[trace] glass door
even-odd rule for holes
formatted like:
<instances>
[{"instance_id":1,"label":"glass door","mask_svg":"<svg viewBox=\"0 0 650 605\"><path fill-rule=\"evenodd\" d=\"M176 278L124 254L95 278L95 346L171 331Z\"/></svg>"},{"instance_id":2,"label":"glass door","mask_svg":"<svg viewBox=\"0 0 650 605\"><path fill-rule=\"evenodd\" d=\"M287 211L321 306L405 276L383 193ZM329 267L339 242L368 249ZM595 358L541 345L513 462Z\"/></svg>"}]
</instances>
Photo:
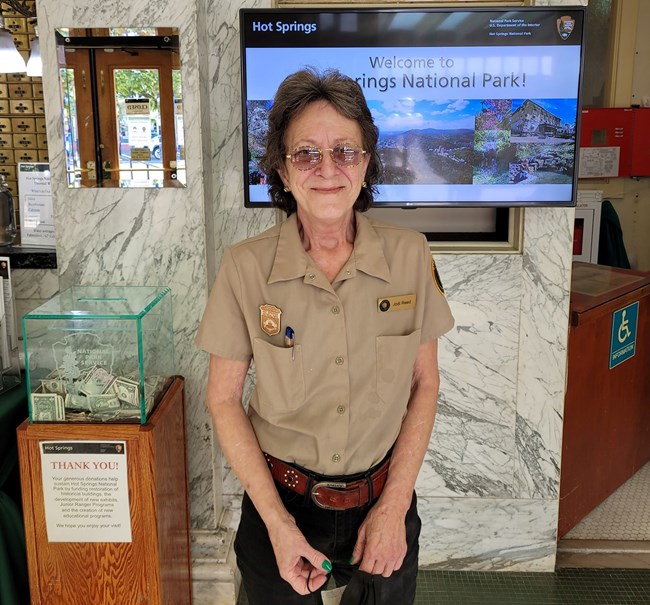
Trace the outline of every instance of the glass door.
<instances>
[{"instance_id":1,"label":"glass door","mask_svg":"<svg viewBox=\"0 0 650 605\"><path fill-rule=\"evenodd\" d=\"M177 48L144 48L148 37L101 38L112 41L106 48L94 43L101 37L94 35L89 38L71 37L72 42L64 47L64 64L60 70L64 101L64 125L69 186L156 187L186 185L185 159L182 131L182 95ZM91 40L84 44L78 40Z\"/></svg>"}]
</instances>

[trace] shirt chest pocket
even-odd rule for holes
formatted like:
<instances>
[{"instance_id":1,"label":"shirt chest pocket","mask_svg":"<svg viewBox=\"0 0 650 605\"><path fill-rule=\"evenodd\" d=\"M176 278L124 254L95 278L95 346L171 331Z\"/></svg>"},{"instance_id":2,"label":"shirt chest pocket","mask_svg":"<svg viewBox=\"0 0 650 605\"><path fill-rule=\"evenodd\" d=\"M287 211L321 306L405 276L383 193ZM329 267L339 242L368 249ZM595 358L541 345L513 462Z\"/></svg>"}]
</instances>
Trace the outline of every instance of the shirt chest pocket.
<instances>
[{"instance_id":1,"label":"shirt chest pocket","mask_svg":"<svg viewBox=\"0 0 650 605\"><path fill-rule=\"evenodd\" d=\"M421 334L419 329L410 334L401 336L376 336L377 374L377 393L384 402L391 405L407 402L410 394L413 367L419 349Z\"/></svg>"},{"instance_id":2,"label":"shirt chest pocket","mask_svg":"<svg viewBox=\"0 0 650 605\"><path fill-rule=\"evenodd\" d=\"M294 411L304 403L305 389L301 346L297 343L293 348L275 346L262 339L256 338L253 343L253 354L255 362L257 381L256 385L259 407L258 411L262 417L269 418L275 415Z\"/></svg>"}]
</instances>

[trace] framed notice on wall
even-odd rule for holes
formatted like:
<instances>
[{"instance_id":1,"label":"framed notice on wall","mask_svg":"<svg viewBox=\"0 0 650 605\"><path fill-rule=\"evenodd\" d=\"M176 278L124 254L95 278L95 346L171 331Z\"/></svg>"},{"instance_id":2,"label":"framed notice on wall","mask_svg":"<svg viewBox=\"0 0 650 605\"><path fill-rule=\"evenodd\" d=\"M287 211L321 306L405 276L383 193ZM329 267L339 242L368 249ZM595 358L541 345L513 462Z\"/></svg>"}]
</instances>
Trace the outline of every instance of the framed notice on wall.
<instances>
[{"instance_id":1,"label":"framed notice on wall","mask_svg":"<svg viewBox=\"0 0 650 605\"><path fill-rule=\"evenodd\" d=\"M20 209L21 242L23 246L32 246L55 247L53 208L51 190L50 169L48 163L18 163L18 182Z\"/></svg>"}]
</instances>

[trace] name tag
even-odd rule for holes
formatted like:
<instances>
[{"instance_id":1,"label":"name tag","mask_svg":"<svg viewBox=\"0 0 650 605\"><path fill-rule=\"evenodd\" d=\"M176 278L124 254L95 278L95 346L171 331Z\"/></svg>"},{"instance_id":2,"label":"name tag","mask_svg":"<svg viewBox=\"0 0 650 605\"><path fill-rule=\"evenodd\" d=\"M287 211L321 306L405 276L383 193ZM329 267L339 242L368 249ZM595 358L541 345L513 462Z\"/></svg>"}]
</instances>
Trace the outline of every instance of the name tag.
<instances>
[{"instance_id":1,"label":"name tag","mask_svg":"<svg viewBox=\"0 0 650 605\"><path fill-rule=\"evenodd\" d=\"M416 304L416 294L406 294L401 296L386 297L377 299L377 308L379 312L389 312L410 309L415 308Z\"/></svg>"}]
</instances>

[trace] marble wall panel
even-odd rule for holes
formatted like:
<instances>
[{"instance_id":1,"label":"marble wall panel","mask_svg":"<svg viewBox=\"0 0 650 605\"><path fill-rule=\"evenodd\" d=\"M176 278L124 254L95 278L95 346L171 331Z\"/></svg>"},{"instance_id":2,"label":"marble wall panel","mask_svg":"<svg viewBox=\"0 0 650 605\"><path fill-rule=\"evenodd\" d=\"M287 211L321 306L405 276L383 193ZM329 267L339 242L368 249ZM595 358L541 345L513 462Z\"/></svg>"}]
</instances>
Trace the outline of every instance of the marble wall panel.
<instances>
[{"instance_id":1,"label":"marble wall panel","mask_svg":"<svg viewBox=\"0 0 650 605\"><path fill-rule=\"evenodd\" d=\"M192 339L207 297L207 283L202 156L202 134L197 6L191 2L163 3L145 0L117 0L109 2L94 0L39 0L37 6L44 70L43 80L52 182L59 275L62 289L74 284L165 285L171 287L173 300L177 372L186 378L186 412L192 524L201 527L216 526L212 466L211 429L204 402L207 356L194 347ZM54 33L56 27L104 27L108 26L179 27L181 50L181 71L184 94L184 118L188 187L167 189L118 189L70 190L66 186L61 119L61 96L59 90Z\"/></svg>"},{"instance_id":2,"label":"marble wall panel","mask_svg":"<svg viewBox=\"0 0 650 605\"><path fill-rule=\"evenodd\" d=\"M11 271L11 276L15 305L15 313L19 334L21 330L20 322L23 315L31 311L51 298L59 292L59 281L57 269L15 269Z\"/></svg>"},{"instance_id":3,"label":"marble wall panel","mask_svg":"<svg viewBox=\"0 0 650 605\"><path fill-rule=\"evenodd\" d=\"M512 493L513 462L516 409L517 352L521 282L521 257L517 255L438 255L436 261L456 323L454 329L441 339L439 350L441 385L436 423L418 483L419 493L431 496L463 496L510 497Z\"/></svg>"},{"instance_id":4,"label":"marble wall panel","mask_svg":"<svg viewBox=\"0 0 650 605\"><path fill-rule=\"evenodd\" d=\"M573 208L545 208L526 211L525 222L522 288L521 325L518 347L519 364L518 375L515 487L515 497L557 499L559 495L560 461L567 354L570 285L572 255L571 245L575 212Z\"/></svg>"},{"instance_id":5,"label":"marble wall panel","mask_svg":"<svg viewBox=\"0 0 650 605\"><path fill-rule=\"evenodd\" d=\"M419 497L418 502L419 513L422 520L422 531L420 541L420 566L439 569L460 570L521 571L554 571L556 544L554 528L556 520L557 504L546 500L517 500L478 498L438 498L432 499Z\"/></svg>"},{"instance_id":6,"label":"marble wall panel","mask_svg":"<svg viewBox=\"0 0 650 605\"><path fill-rule=\"evenodd\" d=\"M56 269L12 269L11 276L13 292L16 299L28 299L47 300L55 295L59 289L59 283L58 274Z\"/></svg>"}]
</instances>

